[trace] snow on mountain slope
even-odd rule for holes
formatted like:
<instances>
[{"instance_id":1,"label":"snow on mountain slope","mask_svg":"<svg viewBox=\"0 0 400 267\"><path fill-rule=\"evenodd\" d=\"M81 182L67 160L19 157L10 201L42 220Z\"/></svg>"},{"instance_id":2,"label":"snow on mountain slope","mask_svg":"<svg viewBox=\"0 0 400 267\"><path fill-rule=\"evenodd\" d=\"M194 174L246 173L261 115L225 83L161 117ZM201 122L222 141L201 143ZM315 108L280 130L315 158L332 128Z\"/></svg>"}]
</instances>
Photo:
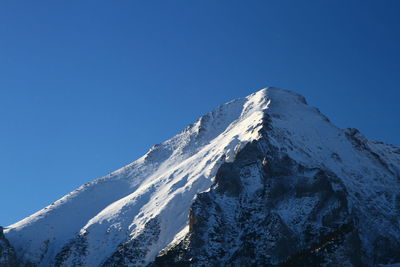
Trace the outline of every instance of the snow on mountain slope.
<instances>
[{"instance_id":1,"label":"snow on mountain slope","mask_svg":"<svg viewBox=\"0 0 400 267\"><path fill-rule=\"evenodd\" d=\"M72 261L80 261L89 266L95 266L100 264L115 251L120 244L136 237L142 233L146 224L153 218L157 218L160 229L159 239L146 252L145 262L152 260L161 249L171 242L177 233L184 229L187 223L188 207L196 194L210 187L217 168L224 161L232 160L235 152L244 144L257 138L263 116L263 111L269 107L265 89L247 97L232 101L205 115L178 135L159 145L154 146L146 155L129 165L106 176L84 185L47 207L27 218L8 227L5 232L7 237L16 249L19 259L43 266L63 263L67 265ZM77 255L73 253L74 246L71 240L83 238L85 239L85 253Z\"/></svg>"},{"instance_id":2,"label":"snow on mountain slope","mask_svg":"<svg viewBox=\"0 0 400 267\"><path fill-rule=\"evenodd\" d=\"M259 138L243 147L232 162L222 164L217 173L215 181L209 190L198 194L190 209L189 232L176 244L161 252L152 266L245 266L375 266L400 263L400 149L394 146L368 140L355 129L340 129L331 124L318 110L307 105L303 97L274 89L266 91L270 102L264 116L264 123Z\"/></svg>"},{"instance_id":3,"label":"snow on mountain slope","mask_svg":"<svg viewBox=\"0 0 400 267\"><path fill-rule=\"evenodd\" d=\"M310 218L329 215L346 229L348 221L342 218L351 218L352 227L357 227L363 255L371 255L383 244L389 245L396 251L396 238L400 238L400 151L397 147L378 142L369 141L354 129L340 129L331 124L317 109L307 105L303 97L295 93L276 88L267 88L247 97L235 100L221 106L204 116L173 138L152 148L146 155L129 165L106 176L84 185L48 207L5 229L5 236L15 248L19 260L41 266L141 266L151 263L162 250L170 251L180 243L182 254L192 259L196 250L200 261L214 257L231 263L238 259L234 252L243 246L241 242L249 236L239 236L255 225L262 218L271 221L271 231L276 227L287 232L287 236L276 237L281 233L266 232L259 240L266 240L271 247L266 248L265 254L273 264L285 259L283 251L276 252L269 241L272 233L278 240L293 237L293 243L309 244L300 237L308 226L317 231L326 231L329 227ZM226 232L237 239L228 242L222 247L220 241L213 243L209 239L201 241L209 247L193 248L192 253L185 246L194 242L191 238L201 239L206 235L194 226L200 222L208 228L220 233ZM305 177L311 183L310 188L319 188L319 192L307 191L305 197L298 198L292 195L293 190L303 191ZM276 178L271 186L275 191L264 188L270 182L264 180L271 175ZM372 259L384 263L388 263L386 254ZM169 255L163 262L180 260ZM191 219L189 223L189 209L193 204ZM265 196L258 197L260 191L265 190ZM328 188L320 188L319 184L326 184ZM240 220L250 220L242 226ZM300 247L292 247L294 251L304 249ZM329 207L321 211L321 204ZM288 191L283 190L284 186L292 188ZM264 198L276 195L276 199ZM278 255L266 255L275 251ZM268 203L266 208L259 203ZM266 244L251 244L256 247ZM265 227L258 230L267 231Z\"/></svg>"}]
</instances>

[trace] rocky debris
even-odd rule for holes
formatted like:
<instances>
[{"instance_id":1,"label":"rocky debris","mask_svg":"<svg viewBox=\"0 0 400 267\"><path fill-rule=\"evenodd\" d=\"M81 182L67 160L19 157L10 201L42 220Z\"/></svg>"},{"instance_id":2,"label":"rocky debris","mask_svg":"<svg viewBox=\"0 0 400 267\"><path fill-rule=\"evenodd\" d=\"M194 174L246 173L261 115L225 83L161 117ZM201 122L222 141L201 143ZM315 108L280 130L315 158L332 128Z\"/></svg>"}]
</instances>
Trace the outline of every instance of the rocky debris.
<instances>
[{"instance_id":1,"label":"rocky debris","mask_svg":"<svg viewBox=\"0 0 400 267\"><path fill-rule=\"evenodd\" d=\"M66 266L84 266L85 264L84 258L87 254L87 241L85 237L87 233L83 233L78 235L77 237L71 240L66 244L56 256L54 265L57 267Z\"/></svg>"},{"instance_id":2,"label":"rocky debris","mask_svg":"<svg viewBox=\"0 0 400 267\"><path fill-rule=\"evenodd\" d=\"M142 266L146 263L145 259L149 250L149 247L153 245L157 240L159 236L160 232L160 227L158 222L156 218L152 218L146 225L145 229L139 236L135 237L130 240L119 245L115 253L105 261L102 265L103 267L107 267L114 266L112 267L127 266Z\"/></svg>"}]
</instances>

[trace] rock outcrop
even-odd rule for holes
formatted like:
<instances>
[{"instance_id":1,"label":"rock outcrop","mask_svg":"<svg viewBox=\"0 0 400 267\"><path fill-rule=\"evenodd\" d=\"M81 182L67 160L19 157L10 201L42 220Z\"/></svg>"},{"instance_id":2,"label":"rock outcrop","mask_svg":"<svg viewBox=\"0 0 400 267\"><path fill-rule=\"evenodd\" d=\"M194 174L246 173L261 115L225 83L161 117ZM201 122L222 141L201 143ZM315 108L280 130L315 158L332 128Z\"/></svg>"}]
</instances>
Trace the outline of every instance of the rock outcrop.
<instances>
[{"instance_id":1,"label":"rock outcrop","mask_svg":"<svg viewBox=\"0 0 400 267\"><path fill-rule=\"evenodd\" d=\"M9 242L5 237L3 233L3 229L0 225L0 267L17 267L19 266L17 261L16 254L14 249Z\"/></svg>"}]
</instances>

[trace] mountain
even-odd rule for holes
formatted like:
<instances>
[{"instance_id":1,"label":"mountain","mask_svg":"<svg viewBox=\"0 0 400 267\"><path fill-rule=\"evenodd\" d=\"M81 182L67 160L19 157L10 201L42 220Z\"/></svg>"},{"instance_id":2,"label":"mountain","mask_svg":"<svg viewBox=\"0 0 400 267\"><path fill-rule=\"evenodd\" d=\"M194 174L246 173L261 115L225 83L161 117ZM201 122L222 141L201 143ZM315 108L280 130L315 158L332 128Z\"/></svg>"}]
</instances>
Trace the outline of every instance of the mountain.
<instances>
[{"instance_id":1,"label":"mountain","mask_svg":"<svg viewBox=\"0 0 400 267\"><path fill-rule=\"evenodd\" d=\"M47 207L5 229L5 236L14 247L21 266L276 266L388 266L400 262L400 149L392 145L368 140L357 129L339 129L315 108L308 106L303 96L279 88L267 88L246 97L228 102L202 117L170 140L152 147L143 157L112 173L84 185Z\"/></svg>"}]
</instances>

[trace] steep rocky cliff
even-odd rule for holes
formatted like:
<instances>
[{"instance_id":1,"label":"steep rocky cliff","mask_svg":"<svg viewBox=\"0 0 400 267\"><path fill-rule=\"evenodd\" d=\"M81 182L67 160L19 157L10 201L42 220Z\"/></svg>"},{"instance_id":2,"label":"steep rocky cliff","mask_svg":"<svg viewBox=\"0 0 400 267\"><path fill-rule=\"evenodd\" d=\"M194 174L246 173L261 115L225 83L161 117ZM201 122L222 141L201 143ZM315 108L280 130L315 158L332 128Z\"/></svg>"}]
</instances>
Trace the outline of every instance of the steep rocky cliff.
<instances>
[{"instance_id":1,"label":"steep rocky cliff","mask_svg":"<svg viewBox=\"0 0 400 267\"><path fill-rule=\"evenodd\" d=\"M215 182L209 191L198 194L190 209L189 222L189 232L181 241L166 249L156 259L152 266L228 266L371 266L400 262L399 221L399 192L386 189L392 202L391 208L397 209L392 216L386 217L386 213L375 210L366 211L364 206L358 206L362 199L352 199L353 188L348 188L342 179L325 166L306 166L292 159L287 153L272 145L268 140L268 132L264 132L264 137L247 145L238 154L232 163L224 163L217 172ZM386 221L390 228L382 229L377 221ZM368 205L370 199L361 205ZM389 229L397 231L395 235ZM369 227L374 224L374 229Z\"/></svg>"}]
</instances>

